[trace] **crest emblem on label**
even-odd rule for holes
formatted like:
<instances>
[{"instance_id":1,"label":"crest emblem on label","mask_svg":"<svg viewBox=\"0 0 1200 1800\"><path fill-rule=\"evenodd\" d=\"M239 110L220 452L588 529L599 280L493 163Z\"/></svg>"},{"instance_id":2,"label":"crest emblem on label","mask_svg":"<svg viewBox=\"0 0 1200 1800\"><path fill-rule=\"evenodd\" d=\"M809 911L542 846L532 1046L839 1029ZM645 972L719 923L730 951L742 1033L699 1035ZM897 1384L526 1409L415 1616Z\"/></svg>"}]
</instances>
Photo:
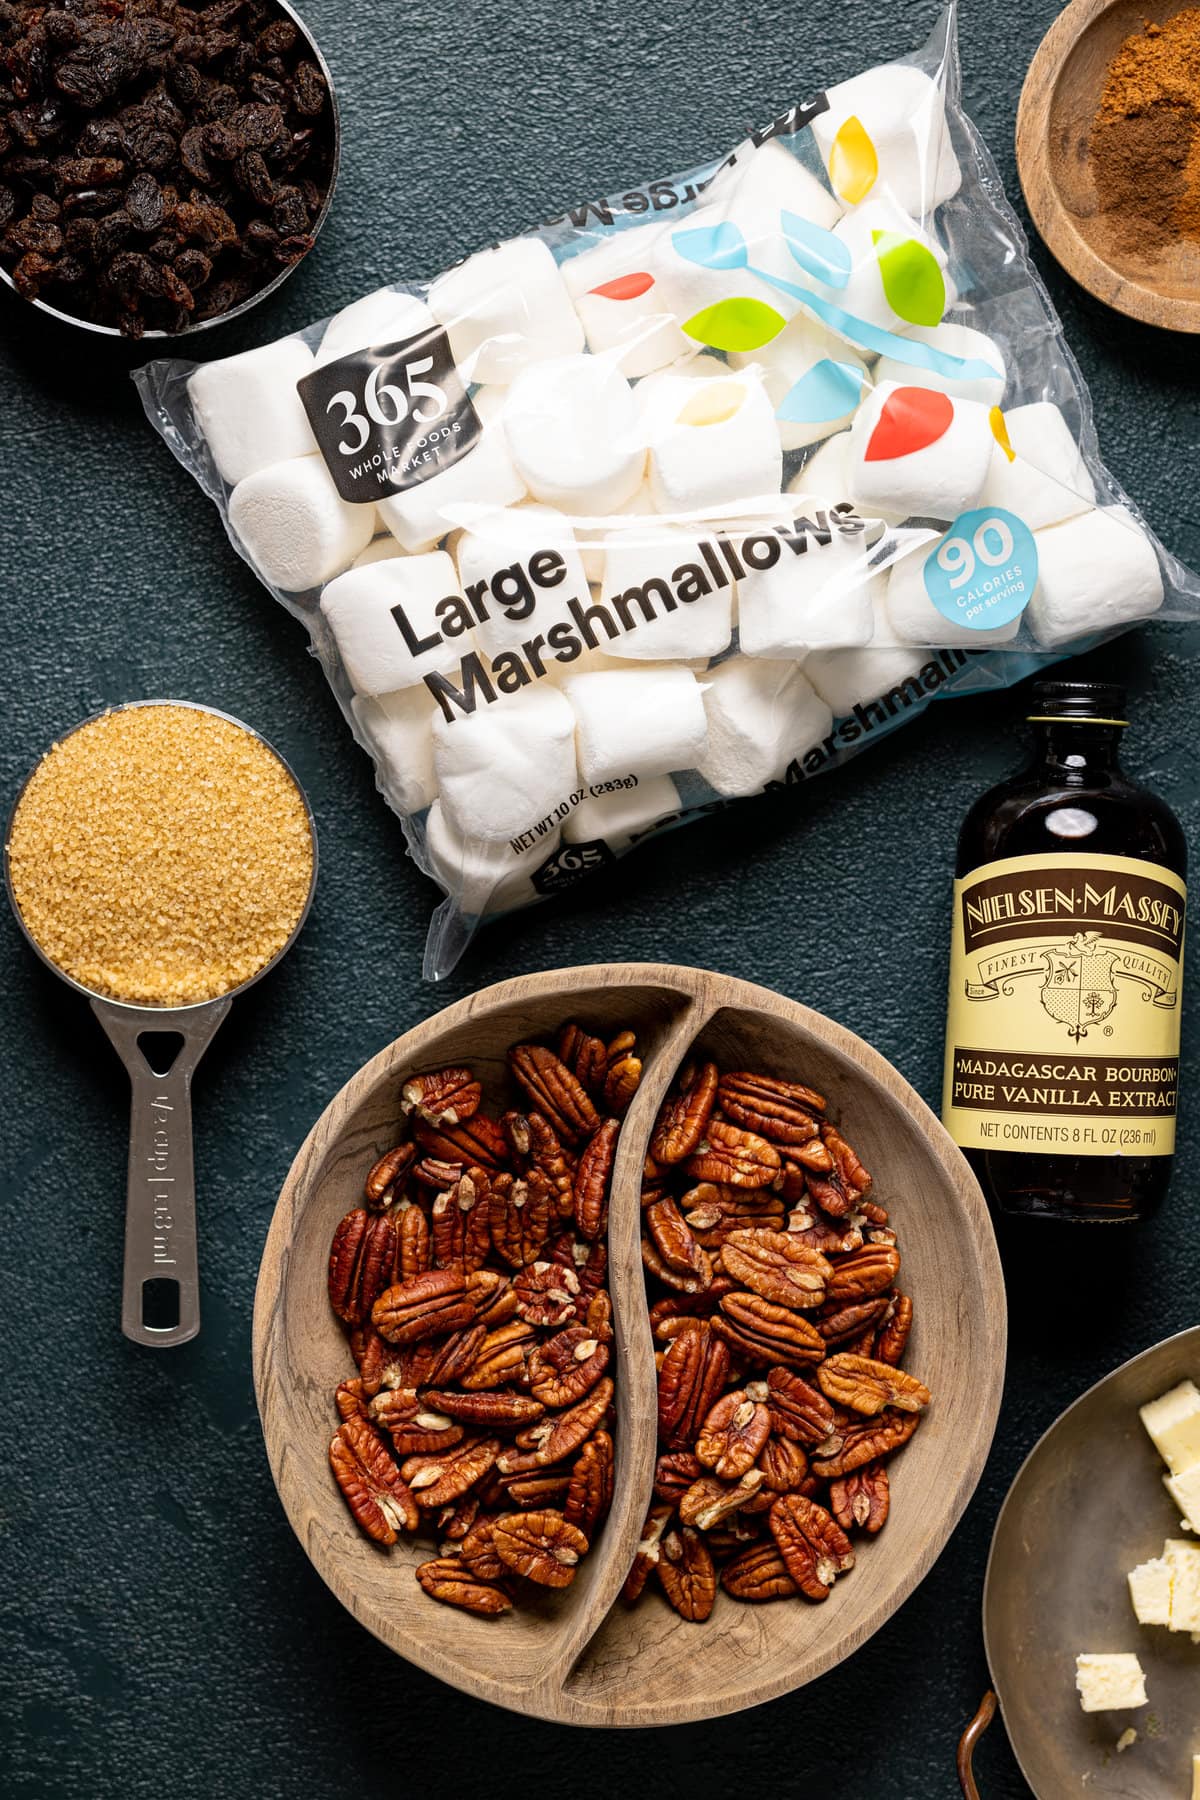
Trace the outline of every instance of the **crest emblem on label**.
<instances>
[{"instance_id":1,"label":"crest emblem on label","mask_svg":"<svg viewBox=\"0 0 1200 1800\"><path fill-rule=\"evenodd\" d=\"M1120 953L1104 948L1099 932L1078 933L1069 943L1042 951L1048 970L1041 991L1041 1003L1051 1018L1068 1027L1069 1036L1077 1042L1087 1036L1089 1027L1103 1022L1114 1010L1118 997L1113 972L1114 966L1120 959Z\"/></svg>"}]
</instances>

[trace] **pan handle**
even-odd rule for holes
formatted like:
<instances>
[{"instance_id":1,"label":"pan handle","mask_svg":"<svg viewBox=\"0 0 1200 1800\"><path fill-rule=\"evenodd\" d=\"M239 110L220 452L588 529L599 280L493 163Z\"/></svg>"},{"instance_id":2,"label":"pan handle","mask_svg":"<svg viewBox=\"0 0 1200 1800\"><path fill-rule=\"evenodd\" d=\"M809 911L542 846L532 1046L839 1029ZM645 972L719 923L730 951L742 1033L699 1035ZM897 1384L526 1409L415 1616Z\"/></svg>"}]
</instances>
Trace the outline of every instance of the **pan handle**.
<instances>
[{"instance_id":1,"label":"pan handle","mask_svg":"<svg viewBox=\"0 0 1200 1800\"><path fill-rule=\"evenodd\" d=\"M965 1729L960 1739L957 1754L957 1770L963 1794L967 1800L981 1800L972 1769L972 1759L976 1745L996 1714L997 1698L993 1690L987 1690L975 1715Z\"/></svg>"}]
</instances>

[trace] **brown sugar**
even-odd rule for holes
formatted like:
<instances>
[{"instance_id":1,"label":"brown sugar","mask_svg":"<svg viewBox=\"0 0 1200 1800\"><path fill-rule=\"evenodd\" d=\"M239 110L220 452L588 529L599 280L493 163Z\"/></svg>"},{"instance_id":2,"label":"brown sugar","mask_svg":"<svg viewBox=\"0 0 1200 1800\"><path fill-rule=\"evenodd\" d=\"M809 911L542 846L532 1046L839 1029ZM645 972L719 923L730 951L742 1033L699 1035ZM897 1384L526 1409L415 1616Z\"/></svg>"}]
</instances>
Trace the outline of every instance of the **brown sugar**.
<instances>
[{"instance_id":1,"label":"brown sugar","mask_svg":"<svg viewBox=\"0 0 1200 1800\"><path fill-rule=\"evenodd\" d=\"M1110 64L1088 147L1101 208L1112 217L1114 248L1131 254L1150 255L1180 236L1200 236L1200 8L1186 8L1161 23L1147 22L1143 30L1126 38Z\"/></svg>"},{"instance_id":2,"label":"brown sugar","mask_svg":"<svg viewBox=\"0 0 1200 1800\"><path fill-rule=\"evenodd\" d=\"M307 905L315 854L307 808L295 782L274 752L245 728L204 710L166 704L120 708L89 722L52 747L31 776L14 815L8 848L12 890L22 919L38 946L56 966L92 992L137 1005L180 1006L226 994L262 969L286 943Z\"/></svg>"}]
</instances>

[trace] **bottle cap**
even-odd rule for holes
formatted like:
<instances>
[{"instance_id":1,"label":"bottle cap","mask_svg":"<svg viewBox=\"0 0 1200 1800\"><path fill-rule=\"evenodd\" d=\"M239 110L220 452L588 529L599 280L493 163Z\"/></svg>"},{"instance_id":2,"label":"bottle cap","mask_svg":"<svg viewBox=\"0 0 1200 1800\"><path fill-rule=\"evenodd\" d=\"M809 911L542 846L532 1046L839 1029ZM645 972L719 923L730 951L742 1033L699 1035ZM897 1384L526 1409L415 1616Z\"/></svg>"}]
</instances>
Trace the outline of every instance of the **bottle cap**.
<instances>
[{"instance_id":1,"label":"bottle cap","mask_svg":"<svg viewBox=\"0 0 1200 1800\"><path fill-rule=\"evenodd\" d=\"M1116 683L1049 680L1035 683L1033 687L1034 709L1028 717L1031 722L1075 721L1118 726L1126 725L1125 713L1126 696L1124 688Z\"/></svg>"}]
</instances>

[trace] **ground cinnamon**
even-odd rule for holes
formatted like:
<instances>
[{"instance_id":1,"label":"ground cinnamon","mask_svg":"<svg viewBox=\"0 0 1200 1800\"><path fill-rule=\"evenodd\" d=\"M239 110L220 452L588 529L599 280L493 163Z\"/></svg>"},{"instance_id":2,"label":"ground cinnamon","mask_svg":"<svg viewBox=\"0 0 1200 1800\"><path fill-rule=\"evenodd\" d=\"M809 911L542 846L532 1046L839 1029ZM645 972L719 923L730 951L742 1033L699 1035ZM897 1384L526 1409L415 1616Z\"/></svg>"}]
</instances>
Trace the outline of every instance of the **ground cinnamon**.
<instances>
[{"instance_id":1,"label":"ground cinnamon","mask_svg":"<svg viewBox=\"0 0 1200 1800\"><path fill-rule=\"evenodd\" d=\"M1114 248L1145 257L1182 236L1200 238L1200 8L1186 8L1161 23L1147 21L1143 31L1127 37L1110 64L1088 147L1101 208L1112 217Z\"/></svg>"}]
</instances>

